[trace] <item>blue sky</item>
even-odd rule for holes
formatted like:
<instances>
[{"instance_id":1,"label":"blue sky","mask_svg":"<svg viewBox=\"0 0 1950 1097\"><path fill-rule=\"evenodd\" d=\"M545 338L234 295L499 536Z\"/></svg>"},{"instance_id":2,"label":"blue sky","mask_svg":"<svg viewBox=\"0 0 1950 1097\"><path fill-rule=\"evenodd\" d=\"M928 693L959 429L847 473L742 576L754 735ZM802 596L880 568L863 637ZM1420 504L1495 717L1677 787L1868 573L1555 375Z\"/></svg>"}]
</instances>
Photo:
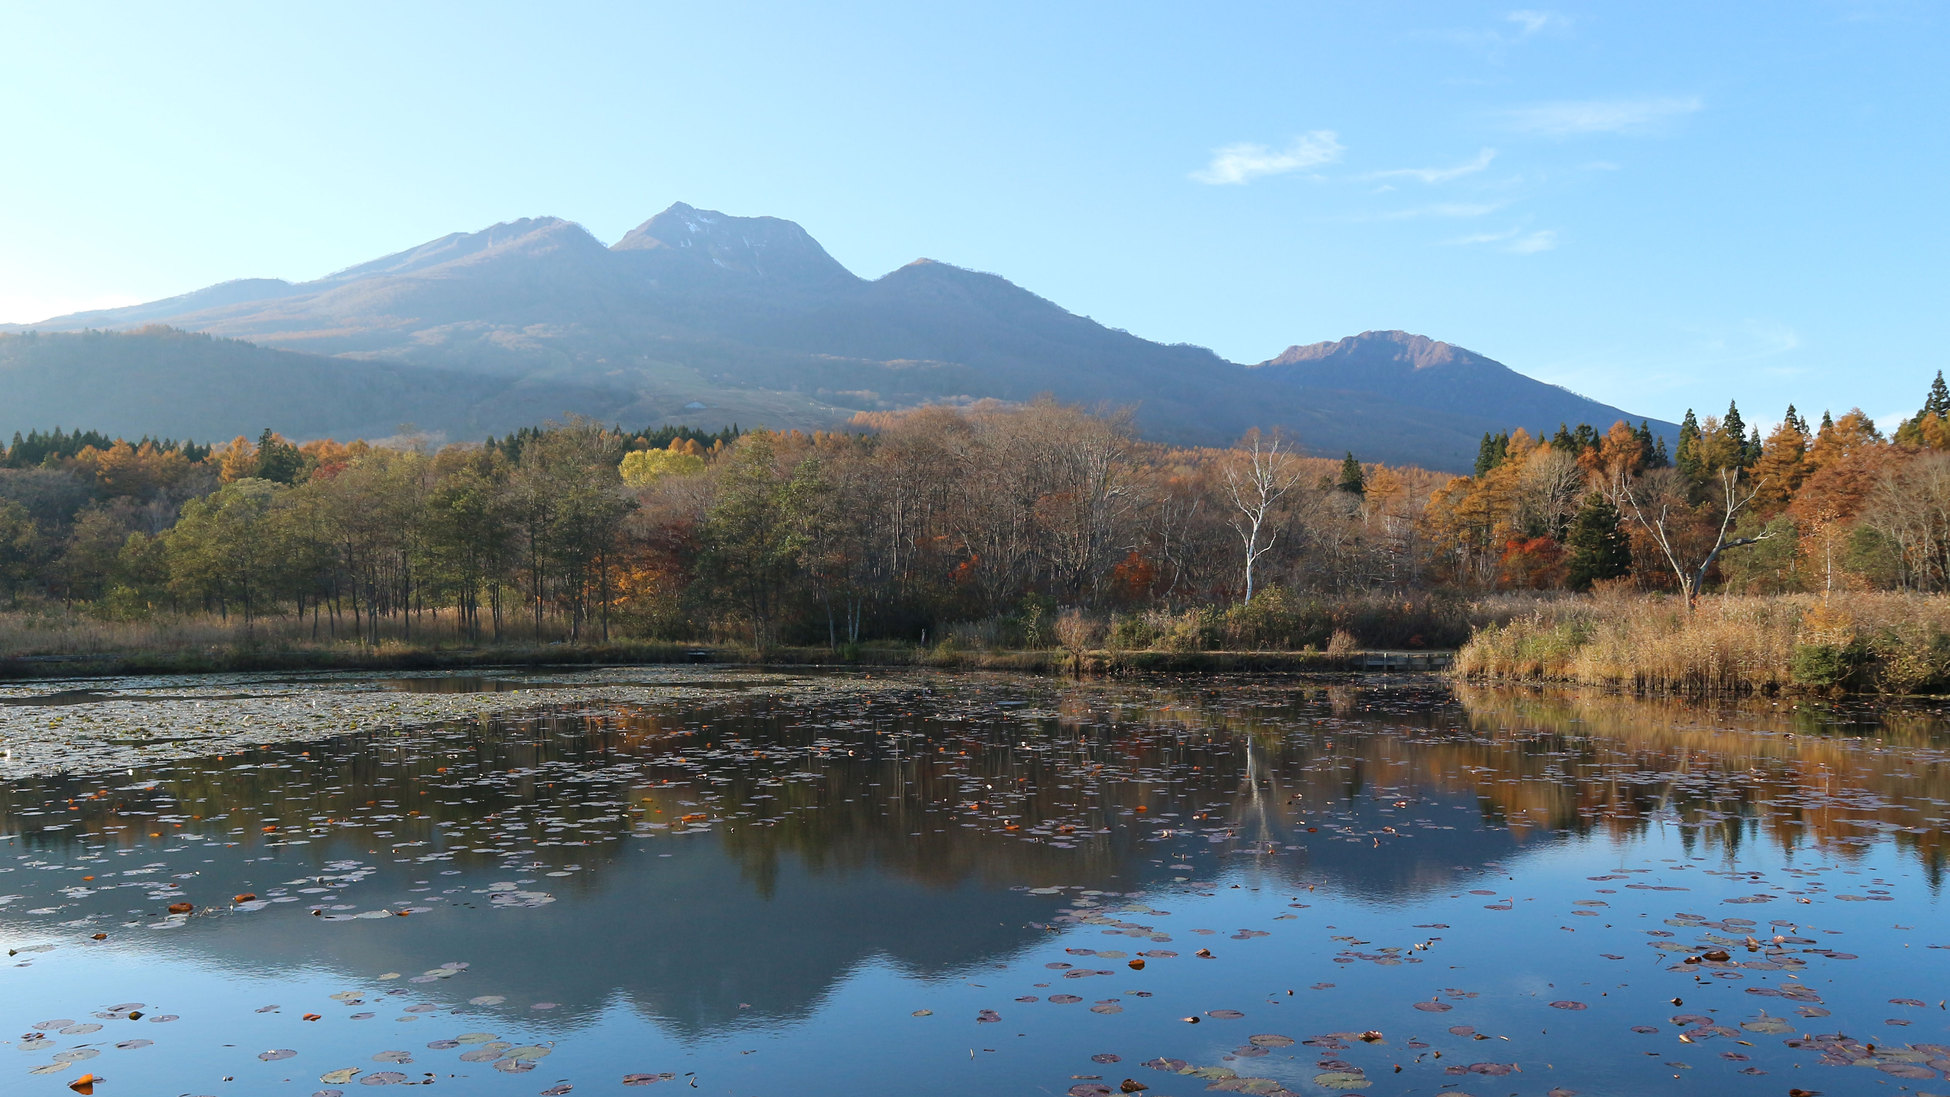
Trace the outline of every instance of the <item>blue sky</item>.
<instances>
[{"instance_id":1,"label":"blue sky","mask_svg":"<svg viewBox=\"0 0 1950 1097\"><path fill-rule=\"evenodd\" d=\"M1749 422L1858 405L1882 419L1915 410L1935 370L1945 367L1946 169L1950 167L1950 7L1906 0L1774 0L1764 3L1426 4L1369 2L1336 4L467 4L11 5L0 8L0 322L160 297L238 276L308 279L453 231L544 213L576 220L608 243L672 202L797 220L856 273L875 277L920 255L1000 274L1072 310L1155 340L1204 344L1240 362L1371 328L1401 328L1448 340L1631 411L1671 419L1738 399Z\"/></svg>"}]
</instances>

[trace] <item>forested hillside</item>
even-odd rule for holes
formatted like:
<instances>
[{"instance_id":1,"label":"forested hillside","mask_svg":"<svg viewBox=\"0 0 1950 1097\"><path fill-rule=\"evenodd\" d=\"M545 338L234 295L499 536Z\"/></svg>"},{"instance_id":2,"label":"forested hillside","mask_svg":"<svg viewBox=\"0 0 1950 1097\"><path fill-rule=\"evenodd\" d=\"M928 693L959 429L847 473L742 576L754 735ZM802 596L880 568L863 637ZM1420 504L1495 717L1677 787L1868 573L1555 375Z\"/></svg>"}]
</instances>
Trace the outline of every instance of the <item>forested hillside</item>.
<instances>
[{"instance_id":1,"label":"forested hillside","mask_svg":"<svg viewBox=\"0 0 1950 1097\"><path fill-rule=\"evenodd\" d=\"M628 433L579 421L469 445L412 449L323 441L295 445L273 431L212 446L93 433L17 435L0 466L0 602L35 613L60 607L109 620L176 619L206 615L357 640L648 637L841 644L879 638L975 643L1047 643L1061 627L1126 646L1301 646L1345 630L1364 642L1427 646L1460 641L1439 607L1446 594L1501 590L1785 591L1868 588L1950 590L1950 396L1939 378L1922 410L1889 439L1857 410L1810 425L1792 409L1764 439L1730 406L1725 417L1688 418L1672 451L1646 427L1581 425L1539 438L1521 430L1482 436L1472 476L1297 455L1292 440L1266 433L1227 448L1177 448L1139 440L1129 419L1047 402L879 413L833 432L660 429Z\"/></svg>"}]
</instances>

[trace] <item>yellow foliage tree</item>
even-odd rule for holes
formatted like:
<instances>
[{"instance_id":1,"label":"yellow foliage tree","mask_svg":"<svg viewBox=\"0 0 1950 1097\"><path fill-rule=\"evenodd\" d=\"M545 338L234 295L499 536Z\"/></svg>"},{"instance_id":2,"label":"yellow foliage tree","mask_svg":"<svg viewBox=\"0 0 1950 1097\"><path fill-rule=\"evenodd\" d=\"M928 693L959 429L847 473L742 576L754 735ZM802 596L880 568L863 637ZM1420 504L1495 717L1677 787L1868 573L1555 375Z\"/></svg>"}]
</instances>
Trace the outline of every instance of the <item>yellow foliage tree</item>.
<instances>
[{"instance_id":1,"label":"yellow foliage tree","mask_svg":"<svg viewBox=\"0 0 1950 1097\"><path fill-rule=\"evenodd\" d=\"M673 449L662 450L639 450L626 454L619 468L620 477L627 486L640 489L668 476L686 476L702 472L707 464L701 456Z\"/></svg>"}]
</instances>

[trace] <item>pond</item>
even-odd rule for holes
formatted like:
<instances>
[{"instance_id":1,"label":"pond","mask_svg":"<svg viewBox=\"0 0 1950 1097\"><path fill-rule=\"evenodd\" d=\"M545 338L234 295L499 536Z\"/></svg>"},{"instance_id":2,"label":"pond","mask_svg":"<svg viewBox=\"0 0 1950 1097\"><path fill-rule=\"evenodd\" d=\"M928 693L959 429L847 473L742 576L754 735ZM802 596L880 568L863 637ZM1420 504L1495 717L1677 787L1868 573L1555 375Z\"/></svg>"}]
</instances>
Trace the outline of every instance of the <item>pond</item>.
<instances>
[{"instance_id":1,"label":"pond","mask_svg":"<svg viewBox=\"0 0 1950 1097\"><path fill-rule=\"evenodd\" d=\"M1589 695L1454 688L1437 680L1214 679L1111 683L976 674L796 675L685 668L528 675L133 680L9 687L0 716L12 773L0 789L0 1092L56 1095L92 1075L103 1094L345 1094L390 1084L430 1084L467 1094L609 1093L647 1085L729 1095L984 1094L1737 1094L1950 1092L1950 929L1941 906L1950 739L1941 712L1755 703L1708 708Z\"/></svg>"}]
</instances>

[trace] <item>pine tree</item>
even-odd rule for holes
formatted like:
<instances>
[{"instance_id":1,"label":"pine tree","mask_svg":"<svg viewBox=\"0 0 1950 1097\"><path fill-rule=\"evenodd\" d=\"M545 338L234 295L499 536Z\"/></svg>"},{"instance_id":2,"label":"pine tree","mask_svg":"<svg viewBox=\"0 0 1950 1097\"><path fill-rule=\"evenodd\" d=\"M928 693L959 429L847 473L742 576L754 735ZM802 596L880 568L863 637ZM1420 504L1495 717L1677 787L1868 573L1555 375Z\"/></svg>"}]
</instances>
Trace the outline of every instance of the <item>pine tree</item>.
<instances>
[{"instance_id":1,"label":"pine tree","mask_svg":"<svg viewBox=\"0 0 1950 1097\"><path fill-rule=\"evenodd\" d=\"M1808 424L1804 417L1799 414L1794 405L1790 404L1784 417L1784 421L1795 428L1795 430L1805 438L1811 434Z\"/></svg>"},{"instance_id":2,"label":"pine tree","mask_svg":"<svg viewBox=\"0 0 1950 1097\"><path fill-rule=\"evenodd\" d=\"M1615 578L1627 574L1631 566L1629 539L1621 527L1620 513L1602 494L1594 492L1586 497L1571 524L1566 539L1569 556L1566 583L1572 590L1588 590L1595 580Z\"/></svg>"},{"instance_id":3,"label":"pine tree","mask_svg":"<svg viewBox=\"0 0 1950 1097\"><path fill-rule=\"evenodd\" d=\"M1703 470L1699 451L1700 447L1701 431L1694 411L1688 408L1680 428L1674 461L1675 466L1683 477L1690 481L1699 480Z\"/></svg>"},{"instance_id":4,"label":"pine tree","mask_svg":"<svg viewBox=\"0 0 1950 1097\"><path fill-rule=\"evenodd\" d=\"M1737 408L1737 402L1730 401L1728 411L1722 422L1722 428L1731 437L1744 439L1746 432L1745 424Z\"/></svg>"},{"instance_id":5,"label":"pine tree","mask_svg":"<svg viewBox=\"0 0 1950 1097\"><path fill-rule=\"evenodd\" d=\"M1350 451L1345 458L1335 487L1340 491L1357 495L1365 494L1365 481L1361 465Z\"/></svg>"},{"instance_id":6,"label":"pine tree","mask_svg":"<svg viewBox=\"0 0 1950 1097\"><path fill-rule=\"evenodd\" d=\"M1946 387L1942 372L1939 370L1922 407L1914 417L1901 423L1893 437L1896 443L1913 446L1928 445L1931 438L1942 438L1946 424L1950 426L1950 388Z\"/></svg>"},{"instance_id":7,"label":"pine tree","mask_svg":"<svg viewBox=\"0 0 1950 1097\"><path fill-rule=\"evenodd\" d=\"M1721 425L1721 430L1728 444L1727 451L1734 455L1736 461L1742 469L1751 465L1753 457L1749 455L1748 430L1737 408L1737 402L1730 401L1728 411ZM1758 450L1757 439L1753 449Z\"/></svg>"},{"instance_id":8,"label":"pine tree","mask_svg":"<svg viewBox=\"0 0 1950 1097\"><path fill-rule=\"evenodd\" d=\"M1481 442L1475 463L1473 476L1480 477L1500 464L1507 450L1508 434L1496 435L1486 432Z\"/></svg>"},{"instance_id":9,"label":"pine tree","mask_svg":"<svg viewBox=\"0 0 1950 1097\"><path fill-rule=\"evenodd\" d=\"M281 436L266 427L257 442L255 475L259 478L279 483L288 484L294 483L303 467L304 460L298 449Z\"/></svg>"}]
</instances>

